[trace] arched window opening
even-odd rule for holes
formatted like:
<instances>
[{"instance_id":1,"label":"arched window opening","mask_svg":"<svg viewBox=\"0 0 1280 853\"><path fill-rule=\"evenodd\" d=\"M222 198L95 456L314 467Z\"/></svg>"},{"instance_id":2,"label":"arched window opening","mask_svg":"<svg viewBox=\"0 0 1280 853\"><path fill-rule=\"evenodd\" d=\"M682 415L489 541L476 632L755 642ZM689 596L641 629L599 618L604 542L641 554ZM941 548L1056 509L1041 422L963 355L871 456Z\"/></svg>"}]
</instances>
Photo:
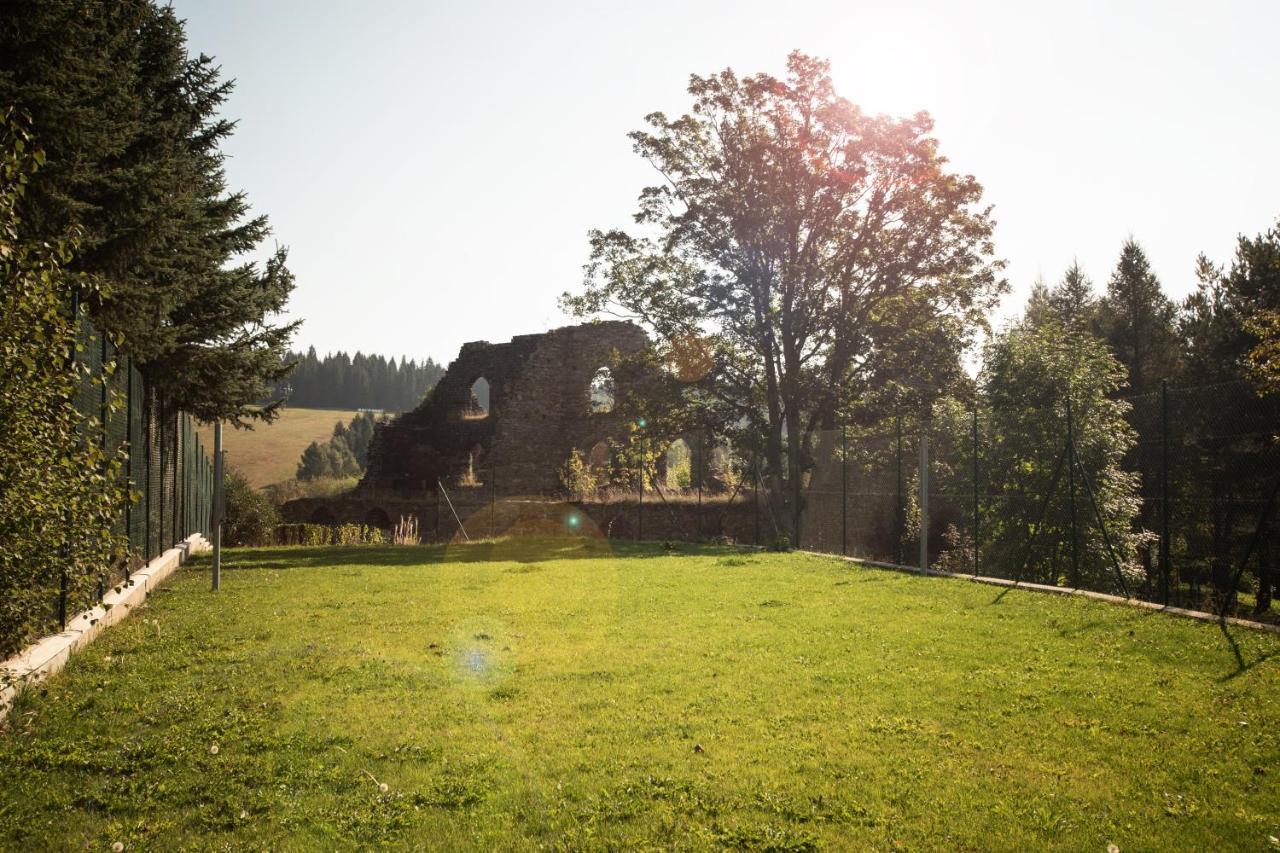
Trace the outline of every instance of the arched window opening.
<instances>
[{"instance_id":1,"label":"arched window opening","mask_svg":"<svg viewBox=\"0 0 1280 853\"><path fill-rule=\"evenodd\" d=\"M487 418L490 413L490 385L483 376L475 380L471 386L463 412L463 419L468 420L479 420Z\"/></svg>"},{"instance_id":2,"label":"arched window opening","mask_svg":"<svg viewBox=\"0 0 1280 853\"><path fill-rule=\"evenodd\" d=\"M670 490L684 491L692 487L692 455L690 445L682 438L672 443L668 448L665 455L665 487Z\"/></svg>"},{"instance_id":3,"label":"arched window opening","mask_svg":"<svg viewBox=\"0 0 1280 853\"><path fill-rule=\"evenodd\" d=\"M608 413L613 411L615 402L615 384L611 373L607 367L602 367L593 375L589 390L589 410L593 413Z\"/></svg>"},{"instance_id":4,"label":"arched window opening","mask_svg":"<svg viewBox=\"0 0 1280 853\"><path fill-rule=\"evenodd\" d=\"M365 517L365 524L370 527L382 530L390 529L392 526L389 516L383 509L375 507L369 510Z\"/></svg>"}]
</instances>

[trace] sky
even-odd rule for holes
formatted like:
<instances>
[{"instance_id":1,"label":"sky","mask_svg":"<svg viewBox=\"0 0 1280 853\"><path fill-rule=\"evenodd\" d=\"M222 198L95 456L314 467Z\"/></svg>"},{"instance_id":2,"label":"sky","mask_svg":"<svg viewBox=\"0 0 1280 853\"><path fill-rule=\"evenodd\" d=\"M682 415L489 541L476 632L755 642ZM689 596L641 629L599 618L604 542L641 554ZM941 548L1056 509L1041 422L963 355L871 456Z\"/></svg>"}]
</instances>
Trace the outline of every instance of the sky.
<instances>
[{"instance_id":1,"label":"sky","mask_svg":"<svg viewBox=\"0 0 1280 853\"><path fill-rule=\"evenodd\" d=\"M225 148L230 186L246 191L255 211L267 214L298 281L288 317L303 319L298 346L450 361L466 340L500 341L576 321L558 311L558 296L581 285L589 229L628 225L637 194L655 176L625 138L651 111L686 112L688 76L732 68L741 74L780 73L793 48L830 60L837 91L869 112L904 116L925 109L936 119L935 134L955 170L976 176L995 212L997 250L1012 288L996 321L1017 312L1037 277L1054 282L1075 258L1101 290L1127 237L1142 243L1167 293L1177 299L1193 289L1196 254L1228 262L1238 234L1257 234L1280 219L1280 120L1275 87L1280 77L1280 2L903 2L848 0L801 2L397 2L382 0L173 0L187 27L190 50L215 56L236 87L223 112L240 123Z\"/></svg>"}]
</instances>

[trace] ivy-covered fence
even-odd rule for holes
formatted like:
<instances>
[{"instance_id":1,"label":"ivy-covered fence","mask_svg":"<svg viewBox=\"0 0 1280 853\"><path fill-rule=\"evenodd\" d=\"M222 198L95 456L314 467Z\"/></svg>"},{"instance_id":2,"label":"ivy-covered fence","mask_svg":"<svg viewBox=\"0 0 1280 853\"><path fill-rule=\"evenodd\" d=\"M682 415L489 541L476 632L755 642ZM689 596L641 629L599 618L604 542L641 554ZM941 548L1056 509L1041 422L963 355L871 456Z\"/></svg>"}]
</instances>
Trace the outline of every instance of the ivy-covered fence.
<instances>
[{"instance_id":1,"label":"ivy-covered fence","mask_svg":"<svg viewBox=\"0 0 1280 853\"><path fill-rule=\"evenodd\" d=\"M19 207L30 178L44 163L44 154L32 146L26 120L11 110L0 110L0 589L0 661L40 636L63 628L71 615L97 601L108 586L125 581L133 569L193 532L208 529L212 488L211 468L185 415L164 405L113 341L96 333L79 302L98 296L98 281L68 268L76 248L74 237L54 242L24 236Z\"/></svg>"},{"instance_id":2,"label":"ivy-covered fence","mask_svg":"<svg viewBox=\"0 0 1280 853\"><path fill-rule=\"evenodd\" d=\"M130 357L99 332L75 302L71 307L76 319L76 360L80 368L75 405L81 417L82 441L101 443L104 458L118 463L107 470L130 495L120 508L112 532L126 544L126 555L97 578L97 583L75 589L63 577L58 580L56 601L47 624L53 631L65 626L67 618L95 603L108 586L127 580L130 572L196 532L209 533L213 499L213 466L188 415L166 406L160 394L153 393Z\"/></svg>"}]
</instances>

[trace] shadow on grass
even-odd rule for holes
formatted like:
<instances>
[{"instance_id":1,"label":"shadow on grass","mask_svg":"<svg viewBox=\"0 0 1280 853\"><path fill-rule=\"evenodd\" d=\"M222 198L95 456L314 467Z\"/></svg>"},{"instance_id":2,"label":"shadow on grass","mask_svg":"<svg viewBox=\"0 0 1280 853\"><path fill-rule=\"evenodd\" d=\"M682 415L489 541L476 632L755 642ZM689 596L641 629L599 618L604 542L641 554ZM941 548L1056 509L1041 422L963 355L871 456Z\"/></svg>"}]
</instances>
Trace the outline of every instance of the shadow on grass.
<instances>
[{"instance_id":1,"label":"shadow on grass","mask_svg":"<svg viewBox=\"0 0 1280 853\"><path fill-rule=\"evenodd\" d=\"M1225 621L1221 620L1217 623L1230 647L1236 662L1236 669L1218 679L1219 682L1225 682L1233 679L1243 674L1274 656L1273 652L1261 653L1253 662L1246 662L1239 646L1232 634L1230 629Z\"/></svg>"},{"instance_id":2,"label":"shadow on grass","mask_svg":"<svg viewBox=\"0 0 1280 853\"><path fill-rule=\"evenodd\" d=\"M739 552L737 547L709 544L673 543L668 547L662 543L610 540L582 537L530 538L409 546L285 546L226 549L223 553L223 569L228 570L286 569L349 566L414 566L434 564L496 562L536 563L554 560L627 558L655 558L677 555L712 556ZM210 557L203 556L190 567L208 570Z\"/></svg>"},{"instance_id":3,"label":"shadow on grass","mask_svg":"<svg viewBox=\"0 0 1280 853\"><path fill-rule=\"evenodd\" d=\"M1219 619L1216 624L1223 634L1235 663L1235 669L1217 679L1220 682L1226 682L1236 678L1275 656L1275 652L1262 652L1251 662L1246 661L1244 655L1227 622ZM1099 620L1094 620L1071 629L1061 629L1060 635L1067 638L1073 638L1102 629L1119 630L1114 626ZM1142 619L1177 618L1155 611L1138 611L1134 610L1134 619ZM1005 587L991 600L990 605L1002 604L1004 598L1016 587Z\"/></svg>"}]
</instances>

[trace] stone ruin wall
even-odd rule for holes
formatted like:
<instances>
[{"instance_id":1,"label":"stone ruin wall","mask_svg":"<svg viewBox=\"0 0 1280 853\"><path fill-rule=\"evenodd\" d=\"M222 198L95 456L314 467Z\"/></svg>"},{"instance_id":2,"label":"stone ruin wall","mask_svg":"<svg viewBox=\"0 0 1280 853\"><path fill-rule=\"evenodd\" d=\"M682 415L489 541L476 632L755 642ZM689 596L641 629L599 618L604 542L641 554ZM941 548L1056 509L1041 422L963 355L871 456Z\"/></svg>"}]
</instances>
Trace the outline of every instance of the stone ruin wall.
<instances>
[{"instance_id":1,"label":"stone ruin wall","mask_svg":"<svg viewBox=\"0 0 1280 853\"><path fill-rule=\"evenodd\" d=\"M599 442L625 436L627 425L619 414L590 412L590 385L598 369L609 365L615 350L625 357L644 350L650 342L642 329L628 322L598 322L560 328L543 334L518 336L507 343L472 342L464 345L428 398L418 408L377 429L370 449L369 468L357 491L363 495L387 494L405 496L435 492L437 477L450 487L472 467L478 480L493 478L499 495L552 495L560 489L558 470L574 448L586 453ZM477 420L464 416L474 382L483 377L489 384L489 416ZM616 376L615 399L620 399L628 390Z\"/></svg>"},{"instance_id":2,"label":"stone ruin wall","mask_svg":"<svg viewBox=\"0 0 1280 853\"><path fill-rule=\"evenodd\" d=\"M390 528L401 517L416 516L424 541L447 541L460 533L453 511L481 535L489 535L495 500L501 515L562 516L575 506L601 535L628 539L639 535L642 514L644 538L696 539L726 536L747 543L759 537L759 512L743 495L727 503L710 498L701 510L688 503L663 504L659 496L650 492L640 513L632 496L608 504L591 501L569 505L554 499L562 493L558 471L575 448L587 456L598 443L625 439L631 426L620 412L591 412L590 387L597 370L611 365L615 354L631 356L649 347L647 335L634 323L611 321L564 327L542 334L518 336L506 343L473 342L465 344L423 404L374 430L367 473L353 492L328 498L299 499L286 503L281 512L288 522L331 524L351 523ZM489 383L488 415L482 418L466 417L474 382L481 377ZM626 371L613 372L615 402L623 399L631 389ZM697 466L697 437L685 436L693 466ZM467 486L459 482L470 468L481 485ZM445 482L453 508L442 497L436 479ZM710 486L715 480L706 472L703 482Z\"/></svg>"}]
</instances>

